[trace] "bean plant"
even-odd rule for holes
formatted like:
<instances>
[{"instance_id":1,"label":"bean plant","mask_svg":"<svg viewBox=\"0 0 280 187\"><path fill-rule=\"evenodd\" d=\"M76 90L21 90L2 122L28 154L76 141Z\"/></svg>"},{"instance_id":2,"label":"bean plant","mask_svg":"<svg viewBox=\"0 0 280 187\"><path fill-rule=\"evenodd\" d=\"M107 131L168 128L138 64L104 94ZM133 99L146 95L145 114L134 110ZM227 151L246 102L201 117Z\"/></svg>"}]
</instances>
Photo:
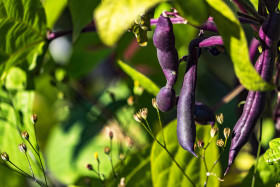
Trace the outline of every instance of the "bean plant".
<instances>
[{"instance_id":1,"label":"bean plant","mask_svg":"<svg viewBox=\"0 0 280 187\"><path fill-rule=\"evenodd\" d=\"M0 186L116 186L120 187L139 186L171 187L202 186L280 186L280 93L279 89L280 57L279 45L280 35L280 9L279 0L153 0L67 0L0 0Z\"/></svg>"}]
</instances>

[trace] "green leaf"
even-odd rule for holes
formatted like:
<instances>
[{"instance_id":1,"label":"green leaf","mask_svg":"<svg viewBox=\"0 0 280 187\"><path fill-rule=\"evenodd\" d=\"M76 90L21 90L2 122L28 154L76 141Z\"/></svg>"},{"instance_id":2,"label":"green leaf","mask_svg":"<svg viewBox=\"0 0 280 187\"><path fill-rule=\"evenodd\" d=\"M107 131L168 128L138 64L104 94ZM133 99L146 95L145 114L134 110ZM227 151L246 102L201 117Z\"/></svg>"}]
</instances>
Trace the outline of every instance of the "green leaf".
<instances>
[{"instance_id":1,"label":"green leaf","mask_svg":"<svg viewBox=\"0 0 280 187\"><path fill-rule=\"evenodd\" d=\"M223 1L217 0L206 0L210 8L210 15L213 16L215 22L218 28L218 30L222 37L226 48L231 57L232 61L234 65L234 69L237 76L242 85L249 90L262 91L269 90L274 88L274 86L264 81L256 71L250 61L249 56L248 48L246 38L243 30L238 20L235 15L229 7Z\"/></svg>"},{"instance_id":2,"label":"green leaf","mask_svg":"<svg viewBox=\"0 0 280 187\"><path fill-rule=\"evenodd\" d=\"M265 157L263 156L262 155L259 159L255 176L255 187L272 186L276 186L277 182L278 184L280 180L280 165L278 164L272 165L268 165L265 160ZM243 187L251 186L252 180L252 178L254 174L255 166L253 166L250 170L248 174L244 179L242 185L239 185Z\"/></svg>"},{"instance_id":3,"label":"green leaf","mask_svg":"<svg viewBox=\"0 0 280 187\"><path fill-rule=\"evenodd\" d=\"M274 139L269 142L269 146L270 148L265 152L264 157L265 160L269 165L278 164L278 162L280 158L280 138L275 138L277 139Z\"/></svg>"},{"instance_id":4,"label":"green leaf","mask_svg":"<svg viewBox=\"0 0 280 187\"><path fill-rule=\"evenodd\" d=\"M125 179L126 187L143 186L153 186L152 183L151 175L150 160L150 154L151 146L149 146L144 149L135 153L129 154L128 155L125 159L123 163L119 163L115 168L115 169L118 173L118 175L116 180L112 180L107 184L105 185L111 186L113 187L118 186L120 179L124 177ZM110 176L113 177L113 175Z\"/></svg>"},{"instance_id":5,"label":"green leaf","mask_svg":"<svg viewBox=\"0 0 280 187\"><path fill-rule=\"evenodd\" d=\"M175 7L183 17L187 19L188 23L198 26L205 22L207 20L209 13L209 11L207 5L204 0L188 0L187 4L186 1L182 0L175 0Z\"/></svg>"},{"instance_id":6,"label":"green leaf","mask_svg":"<svg viewBox=\"0 0 280 187\"><path fill-rule=\"evenodd\" d=\"M250 1L255 9L256 10L258 10L258 1L260 0L250 0Z\"/></svg>"},{"instance_id":7,"label":"green leaf","mask_svg":"<svg viewBox=\"0 0 280 187\"><path fill-rule=\"evenodd\" d=\"M121 69L129 76L130 76L133 81L138 81L143 88L148 92L153 95L156 96L159 91L159 89L157 85L144 75L141 73L137 71L131 67L120 60L117 61L119 62L117 62Z\"/></svg>"},{"instance_id":8,"label":"green leaf","mask_svg":"<svg viewBox=\"0 0 280 187\"><path fill-rule=\"evenodd\" d=\"M86 25L90 24L93 20L93 11L100 1L101 0L82 0L84 1L76 0L69 0L68 3L72 19L73 25L73 40L75 41L79 35L81 31Z\"/></svg>"},{"instance_id":9,"label":"green leaf","mask_svg":"<svg viewBox=\"0 0 280 187\"><path fill-rule=\"evenodd\" d=\"M97 8L94 13L94 17L98 31L99 36L105 44L111 46L115 44L125 31L131 27L135 20L139 15L143 14L151 8L157 4L166 0L152 0L154 1L148 0L104 0Z\"/></svg>"},{"instance_id":10,"label":"green leaf","mask_svg":"<svg viewBox=\"0 0 280 187\"><path fill-rule=\"evenodd\" d=\"M43 4L45 9L47 21L47 24L48 28L52 29L54 25L62 13L65 8L66 8L67 4L67 0L58 0L60 1L54 0L46 0L42 2L44 3Z\"/></svg>"},{"instance_id":11,"label":"green leaf","mask_svg":"<svg viewBox=\"0 0 280 187\"><path fill-rule=\"evenodd\" d=\"M164 128L164 134L167 148L171 154L185 172L197 186L203 186L206 179L206 172L205 167L203 163L202 158L197 158L187 151L182 148L178 143L176 129L177 121L175 120L170 123ZM153 184L155 186L175 187L191 186L191 184L172 160L168 153L156 142L154 142L152 147L151 156L151 164ZM211 168L218 156L219 151L216 142L216 137L206 150L206 163L209 169ZM208 142L210 138L210 126L197 126L197 138L205 141L203 142ZM208 182L208 186L219 186L219 181L214 175L210 175ZM215 174L219 177L221 177L221 168L219 162L211 173ZM160 132L157 137L161 143L162 141L162 137Z\"/></svg>"},{"instance_id":12,"label":"green leaf","mask_svg":"<svg viewBox=\"0 0 280 187\"><path fill-rule=\"evenodd\" d=\"M24 171L32 176L25 154L21 153L18 148L18 144L25 143L27 147L27 153L32 166L32 169L37 178L43 181L43 175L39 164L39 160L36 154L33 150L29 143L21 137L21 132L26 131L29 133L29 139L33 146L33 147L37 147L35 133L33 124L31 122L30 117L32 113L33 100L35 95L33 91L19 91L14 94L8 92L0 89L0 95L1 100L0 107L1 108L0 115L0 121L1 119L0 128L0 143L1 151L6 152L9 156L9 158L13 163ZM18 170L8 163L6 164L13 169Z\"/></svg>"},{"instance_id":13,"label":"green leaf","mask_svg":"<svg viewBox=\"0 0 280 187\"><path fill-rule=\"evenodd\" d=\"M15 68L11 68L6 78L6 82L5 84L7 89L10 90L23 90L26 86L27 79L26 75L24 71L17 67L13 67Z\"/></svg>"},{"instance_id":14,"label":"green leaf","mask_svg":"<svg viewBox=\"0 0 280 187\"><path fill-rule=\"evenodd\" d=\"M23 62L27 61L29 65L33 62L40 53L45 40L46 30L46 22L45 13L42 5L40 1L36 0L25 0L21 1L15 0L0 0L0 42L0 74L3 80L3 72L13 66Z\"/></svg>"}]
</instances>

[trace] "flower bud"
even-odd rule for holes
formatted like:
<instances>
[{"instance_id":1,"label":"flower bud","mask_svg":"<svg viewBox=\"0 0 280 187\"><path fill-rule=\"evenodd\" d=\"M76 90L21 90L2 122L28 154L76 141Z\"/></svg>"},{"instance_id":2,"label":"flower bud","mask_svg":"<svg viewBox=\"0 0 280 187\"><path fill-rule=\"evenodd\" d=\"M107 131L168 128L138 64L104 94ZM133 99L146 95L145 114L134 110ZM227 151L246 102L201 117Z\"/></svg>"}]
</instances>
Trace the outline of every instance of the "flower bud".
<instances>
[{"instance_id":1,"label":"flower bud","mask_svg":"<svg viewBox=\"0 0 280 187\"><path fill-rule=\"evenodd\" d=\"M134 86L133 91L135 95L141 96L144 90L142 86L141 88L139 81L135 80L137 81L134 81Z\"/></svg>"},{"instance_id":2,"label":"flower bud","mask_svg":"<svg viewBox=\"0 0 280 187\"><path fill-rule=\"evenodd\" d=\"M26 153L27 149L26 145L23 143L21 144L19 144L18 147L21 152Z\"/></svg>"},{"instance_id":3,"label":"flower bud","mask_svg":"<svg viewBox=\"0 0 280 187\"><path fill-rule=\"evenodd\" d=\"M110 139L113 139L113 132L110 130L108 133Z\"/></svg>"},{"instance_id":4,"label":"flower bud","mask_svg":"<svg viewBox=\"0 0 280 187\"><path fill-rule=\"evenodd\" d=\"M89 170L93 170L93 168L91 164L86 164L86 168Z\"/></svg>"},{"instance_id":5,"label":"flower bud","mask_svg":"<svg viewBox=\"0 0 280 187\"><path fill-rule=\"evenodd\" d=\"M219 113L221 114L216 115L216 119L219 124L223 124L224 118L222 113Z\"/></svg>"},{"instance_id":6,"label":"flower bud","mask_svg":"<svg viewBox=\"0 0 280 187\"><path fill-rule=\"evenodd\" d=\"M123 176L120 180L120 182L118 186L119 187L125 187L126 186L125 183L125 178Z\"/></svg>"},{"instance_id":7,"label":"flower bud","mask_svg":"<svg viewBox=\"0 0 280 187\"><path fill-rule=\"evenodd\" d=\"M224 145L224 141L222 139L218 139L220 140L217 140L217 144L219 147L223 147Z\"/></svg>"},{"instance_id":8,"label":"flower bud","mask_svg":"<svg viewBox=\"0 0 280 187\"><path fill-rule=\"evenodd\" d=\"M96 151L94 154L94 158L97 160L99 160L98 157L98 153Z\"/></svg>"},{"instance_id":9,"label":"flower bud","mask_svg":"<svg viewBox=\"0 0 280 187\"><path fill-rule=\"evenodd\" d=\"M158 108L156 100L156 98L153 98L152 101L152 105L156 110Z\"/></svg>"},{"instance_id":10,"label":"flower bud","mask_svg":"<svg viewBox=\"0 0 280 187\"><path fill-rule=\"evenodd\" d=\"M132 96L130 96L127 100L128 105L131 106L134 104L134 97Z\"/></svg>"},{"instance_id":11,"label":"flower bud","mask_svg":"<svg viewBox=\"0 0 280 187\"><path fill-rule=\"evenodd\" d=\"M122 152L119 156L120 160L122 160L122 162L125 158L125 156Z\"/></svg>"},{"instance_id":12,"label":"flower bud","mask_svg":"<svg viewBox=\"0 0 280 187\"><path fill-rule=\"evenodd\" d=\"M1 156L2 160L7 161L9 161L9 157L7 153L6 152L2 152L4 153L1 153Z\"/></svg>"},{"instance_id":13,"label":"flower bud","mask_svg":"<svg viewBox=\"0 0 280 187\"><path fill-rule=\"evenodd\" d=\"M227 139L230 135L231 131L230 128L224 128L224 137Z\"/></svg>"},{"instance_id":14,"label":"flower bud","mask_svg":"<svg viewBox=\"0 0 280 187\"><path fill-rule=\"evenodd\" d=\"M212 128L211 129L210 134L212 138L216 136L218 132L218 128L214 128L216 127Z\"/></svg>"},{"instance_id":15,"label":"flower bud","mask_svg":"<svg viewBox=\"0 0 280 187\"><path fill-rule=\"evenodd\" d=\"M147 118L148 113L148 109L146 108L142 108L142 110L141 108L139 112L141 116L141 117L146 120Z\"/></svg>"},{"instance_id":16,"label":"flower bud","mask_svg":"<svg viewBox=\"0 0 280 187\"><path fill-rule=\"evenodd\" d=\"M111 150L110 149L109 147L105 147L104 149L104 153L108 155L109 155Z\"/></svg>"},{"instance_id":17,"label":"flower bud","mask_svg":"<svg viewBox=\"0 0 280 187\"><path fill-rule=\"evenodd\" d=\"M21 133L22 137L23 138L27 140L29 140L29 135L27 131L25 131Z\"/></svg>"},{"instance_id":18,"label":"flower bud","mask_svg":"<svg viewBox=\"0 0 280 187\"><path fill-rule=\"evenodd\" d=\"M129 147L130 148L132 148L134 144L132 139L129 137L127 137L126 140Z\"/></svg>"},{"instance_id":19,"label":"flower bud","mask_svg":"<svg viewBox=\"0 0 280 187\"><path fill-rule=\"evenodd\" d=\"M37 120L38 120L37 115L38 114L32 114L31 116L31 120L33 124L36 124Z\"/></svg>"},{"instance_id":20,"label":"flower bud","mask_svg":"<svg viewBox=\"0 0 280 187\"><path fill-rule=\"evenodd\" d=\"M141 123L142 122L142 118L140 114L141 113L137 113L133 115L134 118L137 122Z\"/></svg>"},{"instance_id":21,"label":"flower bud","mask_svg":"<svg viewBox=\"0 0 280 187\"><path fill-rule=\"evenodd\" d=\"M204 141L202 140L198 140L197 145L199 148L204 148Z\"/></svg>"}]
</instances>

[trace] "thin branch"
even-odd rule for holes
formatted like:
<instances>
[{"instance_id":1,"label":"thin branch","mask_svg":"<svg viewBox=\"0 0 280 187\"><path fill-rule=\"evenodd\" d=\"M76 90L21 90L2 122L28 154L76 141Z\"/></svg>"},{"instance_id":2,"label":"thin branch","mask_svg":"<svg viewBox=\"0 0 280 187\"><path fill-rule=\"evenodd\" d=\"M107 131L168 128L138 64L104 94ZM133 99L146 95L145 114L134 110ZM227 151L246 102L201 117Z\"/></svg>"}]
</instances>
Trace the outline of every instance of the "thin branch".
<instances>
[{"instance_id":1,"label":"thin branch","mask_svg":"<svg viewBox=\"0 0 280 187\"><path fill-rule=\"evenodd\" d=\"M226 104L236 97L238 95L244 90L244 87L241 85L240 85L235 88L229 93L220 100L222 101L220 101L215 105L212 107L213 112L214 111L215 111L219 109L222 105Z\"/></svg>"}]
</instances>

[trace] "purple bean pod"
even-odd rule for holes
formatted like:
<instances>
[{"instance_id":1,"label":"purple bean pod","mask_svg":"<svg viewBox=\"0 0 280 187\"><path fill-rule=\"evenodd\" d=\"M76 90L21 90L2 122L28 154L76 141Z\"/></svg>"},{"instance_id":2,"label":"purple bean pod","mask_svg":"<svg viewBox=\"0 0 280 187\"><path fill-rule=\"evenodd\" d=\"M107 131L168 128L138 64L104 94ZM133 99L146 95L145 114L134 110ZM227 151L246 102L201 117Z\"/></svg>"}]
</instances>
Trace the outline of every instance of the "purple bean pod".
<instances>
[{"instance_id":1,"label":"purple bean pod","mask_svg":"<svg viewBox=\"0 0 280 187\"><path fill-rule=\"evenodd\" d=\"M232 137L231 145L229 153L229 157L228 166L225 172L225 174L227 173L234 160L238 153L248 140L256 124L264 109L265 105L265 92L261 92L249 91L243 111L242 115L237 122L233 130ZM274 64L277 50L277 43L279 39L280 35L280 15L277 13L271 13L269 17L264 23L260 29L259 34L263 51L255 65L256 72L257 71L265 81L270 82L272 77Z\"/></svg>"},{"instance_id":2,"label":"purple bean pod","mask_svg":"<svg viewBox=\"0 0 280 187\"><path fill-rule=\"evenodd\" d=\"M160 91L157 95L156 99L158 107L161 111L166 112L170 111L175 105L176 101L176 96L175 91L173 87L177 80L178 68L179 64L178 55L177 51L175 47L175 37L173 31L173 26L171 21L169 17L163 13L159 18L155 30L153 38L153 42L157 50L157 54L158 60L165 76L167 81L166 86L162 87Z\"/></svg>"},{"instance_id":3,"label":"purple bean pod","mask_svg":"<svg viewBox=\"0 0 280 187\"><path fill-rule=\"evenodd\" d=\"M194 113L194 118L195 122L196 122L201 125L206 125L210 124L213 127L215 124L215 116L213 112L208 106L204 104L199 102L195 102Z\"/></svg>"},{"instance_id":4,"label":"purple bean pod","mask_svg":"<svg viewBox=\"0 0 280 187\"><path fill-rule=\"evenodd\" d=\"M183 82L183 84L178 102L177 109L177 136L179 143L181 147L188 151L197 157L197 156L194 150L194 146L196 135L196 129L194 116L195 108L195 92L197 76L197 63L198 59L196 47L207 47L215 45L223 45L223 39L219 36L214 36L206 38L204 37L198 38L192 41L189 46L189 53L186 71Z\"/></svg>"}]
</instances>

